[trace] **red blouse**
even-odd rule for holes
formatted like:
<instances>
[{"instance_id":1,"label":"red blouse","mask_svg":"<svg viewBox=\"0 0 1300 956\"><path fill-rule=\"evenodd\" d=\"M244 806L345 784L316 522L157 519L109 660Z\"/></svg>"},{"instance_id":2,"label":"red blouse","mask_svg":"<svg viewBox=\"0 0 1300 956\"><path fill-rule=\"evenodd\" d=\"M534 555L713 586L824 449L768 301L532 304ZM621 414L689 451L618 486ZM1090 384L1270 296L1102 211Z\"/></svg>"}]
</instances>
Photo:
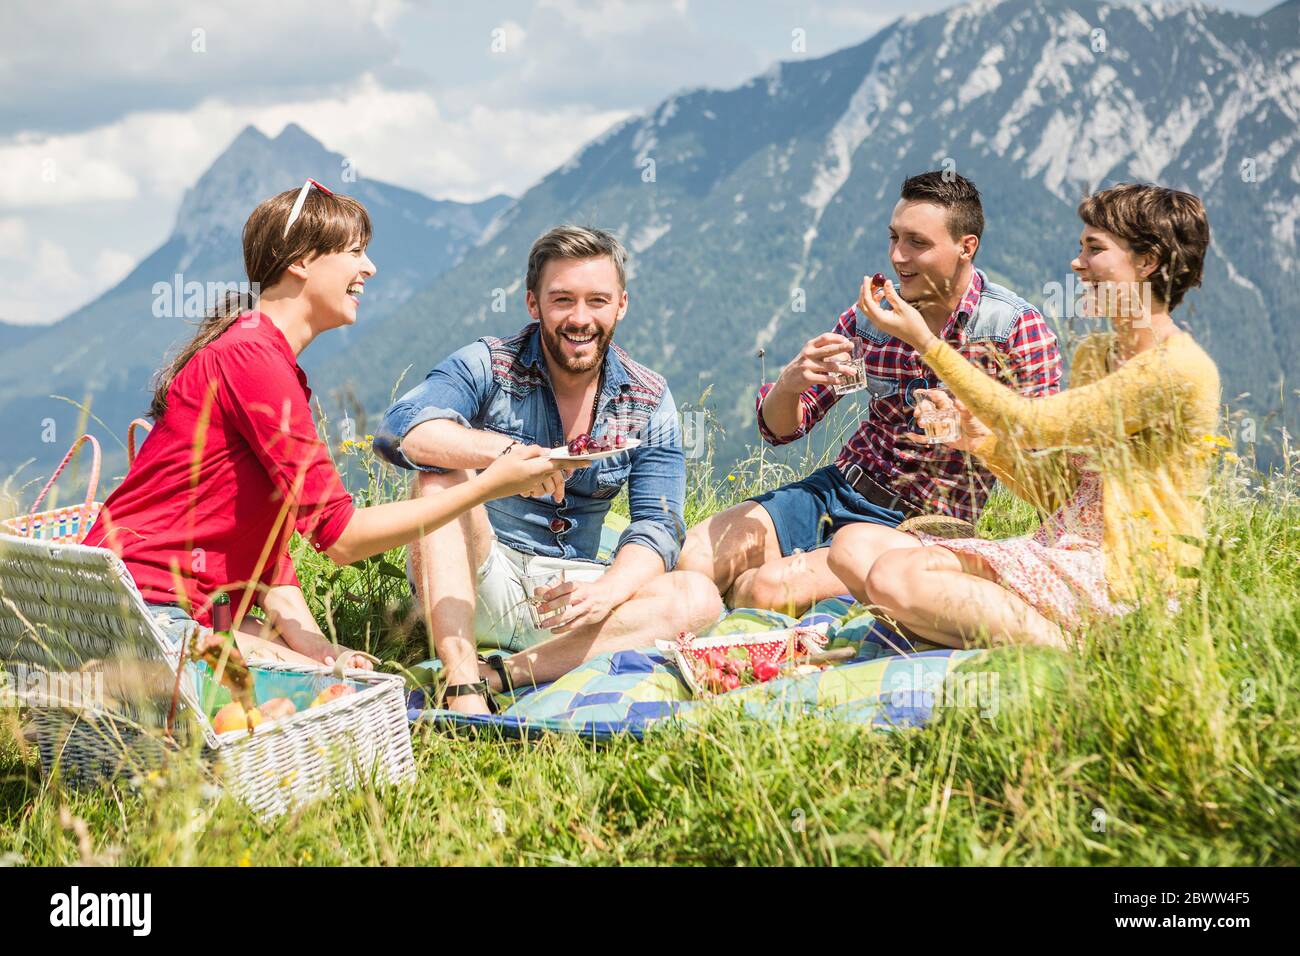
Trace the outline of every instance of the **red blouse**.
<instances>
[{"instance_id":1,"label":"red blouse","mask_svg":"<svg viewBox=\"0 0 1300 956\"><path fill-rule=\"evenodd\" d=\"M147 602L183 603L181 592L199 623L210 625L209 598L223 587L259 582L267 586L299 584L287 548L295 528L320 551L334 545L353 515L354 506L316 429L309 406L310 389L288 341L265 314L250 311L184 366L169 388L167 410L149 434L122 484L110 496L84 544L110 548L120 555ZM232 607L239 608L243 587L231 591Z\"/></svg>"}]
</instances>

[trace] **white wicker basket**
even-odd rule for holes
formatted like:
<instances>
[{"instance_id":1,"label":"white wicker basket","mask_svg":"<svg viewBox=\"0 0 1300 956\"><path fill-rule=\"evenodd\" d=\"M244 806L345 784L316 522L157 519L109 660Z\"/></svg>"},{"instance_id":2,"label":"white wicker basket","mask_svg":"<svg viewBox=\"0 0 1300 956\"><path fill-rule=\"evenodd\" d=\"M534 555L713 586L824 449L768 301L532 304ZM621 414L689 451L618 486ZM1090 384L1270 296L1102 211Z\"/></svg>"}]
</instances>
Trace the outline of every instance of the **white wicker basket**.
<instances>
[{"instance_id":1,"label":"white wicker basket","mask_svg":"<svg viewBox=\"0 0 1300 956\"><path fill-rule=\"evenodd\" d=\"M156 767L198 730L204 755L221 784L265 821L322 796L367 782L403 784L416 776L401 676L349 669L344 675L359 691L258 727L255 733L231 732L218 736L200 705L193 678L167 681L167 691L100 704L19 694L33 719L43 767L59 767L64 780L74 784L132 775ZM180 655L149 610L118 557L106 549L29 540L0 533L0 666L77 674L90 662L129 663L143 673L175 675ZM340 681L331 668L269 663L253 665L254 672L300 675L318 682L321 688ZM179 689L176 716L169 734L173 685Z\"/></svg>"}]
</instances>

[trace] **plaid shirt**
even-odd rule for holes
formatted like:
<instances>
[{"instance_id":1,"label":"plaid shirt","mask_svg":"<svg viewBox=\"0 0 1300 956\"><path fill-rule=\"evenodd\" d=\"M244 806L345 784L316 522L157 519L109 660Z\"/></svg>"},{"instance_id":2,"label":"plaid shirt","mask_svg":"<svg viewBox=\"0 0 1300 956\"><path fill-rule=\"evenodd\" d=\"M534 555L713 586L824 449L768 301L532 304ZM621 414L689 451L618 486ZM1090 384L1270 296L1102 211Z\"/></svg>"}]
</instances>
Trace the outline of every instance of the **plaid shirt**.
<instances>
[{"instance_id":1,"label":"plaid shirt","mask_svg":"<svg viewBox=\"0 0 1300 956\"><path fill-rule=\"evenodd\" d=\"M866 351L865 367L872 388L869 412L837 458L836 465L842 471L857 463L870 478L924 512L944 514L975 522L995 481L989 471L966 454L943 445L924 445L900 439L901 435L916 430L912 412L912 394L918 388L942 388L942 384L911 346L893 337L881 344L858 335L856 307L851 307L840 316L834 332L860 341ZM1006 341L968 340L967 327L986 285L983 274L976 270L964 295L943 329L942 338L990 375L1029 398L1058 392L1062 370L1056 339L1040 314L1027 305L1021 310ZM762 416L761 404L774 385L762 386L756 401L760 433L770 444L781 445L805 436L840 399L829 386L817 385L800 395L801 424L795 432L780 437L771 432Z\"/></svg>"}]
</instances>

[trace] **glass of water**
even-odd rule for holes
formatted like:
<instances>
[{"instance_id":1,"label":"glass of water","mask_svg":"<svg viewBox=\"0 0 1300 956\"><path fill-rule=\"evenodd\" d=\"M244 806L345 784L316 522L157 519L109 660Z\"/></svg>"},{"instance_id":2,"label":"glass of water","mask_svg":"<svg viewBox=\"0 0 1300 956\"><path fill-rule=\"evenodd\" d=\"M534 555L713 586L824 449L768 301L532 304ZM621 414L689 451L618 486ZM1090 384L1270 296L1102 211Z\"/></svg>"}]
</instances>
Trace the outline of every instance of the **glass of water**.
<instances>
[{"instance_id":1,"label":"glass of water","mask_svg":"<svg viewBox=\"0 0 1300 956\"><path fill-rule=\"evenodd\" d=\"M863 390L868 387L865 366L865 348L860 340L854 338L853 349L848 357L840 359L840 370L833 385L833 390L838 397Z\"/></svg>"},{"instance_id":2,"label":"glass of water","mask_svg":"<svg viewBox=\"0 0 1300 956\"><path fill-rule=\"evenodd\" d=\"M545 620L549 623L544 623L540 613L545 594L565 583L566 579L564 569L547 570L530 572L523 576L523 584L531 622L534 628L540 630L548 629L548 624L561 612L553 611Z\"/></svg>"},{"instance_id":3,"label":"glass of water","mask_svg":"<svg viewBox=\"0 0 1300 956\"><path fill-rule=\"evenodd\" d=\"M961 435L961 416L955 407L941 408L931 401L926 400L918 407L916 419L924 437L923 442L930 445L947 444L958 440Z\"/></svg>"}]
</instances>

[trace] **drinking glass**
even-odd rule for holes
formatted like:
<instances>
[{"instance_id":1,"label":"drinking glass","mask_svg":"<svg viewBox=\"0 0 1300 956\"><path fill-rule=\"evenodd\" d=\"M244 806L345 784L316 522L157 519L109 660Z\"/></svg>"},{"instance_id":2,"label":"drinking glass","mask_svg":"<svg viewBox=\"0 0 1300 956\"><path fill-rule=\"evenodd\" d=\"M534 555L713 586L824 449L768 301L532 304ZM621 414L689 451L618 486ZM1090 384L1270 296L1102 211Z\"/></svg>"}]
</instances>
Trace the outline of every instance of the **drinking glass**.
<instances>
[{"instance_id":1,"label":"drinking glass","mask_svg":"<svg viewBox=\"0 0 1300 956\"><path fill-rule=\"evenodd\" d=\"M540 596L565 583L566 578L563 568L526 573L523 577L523 584L531 622L534 628L540 630L548 629L540 615L540 608L544 601ZM555 611L548 616L548 621L561 612Z\"/></svg>"}]
</instances>

